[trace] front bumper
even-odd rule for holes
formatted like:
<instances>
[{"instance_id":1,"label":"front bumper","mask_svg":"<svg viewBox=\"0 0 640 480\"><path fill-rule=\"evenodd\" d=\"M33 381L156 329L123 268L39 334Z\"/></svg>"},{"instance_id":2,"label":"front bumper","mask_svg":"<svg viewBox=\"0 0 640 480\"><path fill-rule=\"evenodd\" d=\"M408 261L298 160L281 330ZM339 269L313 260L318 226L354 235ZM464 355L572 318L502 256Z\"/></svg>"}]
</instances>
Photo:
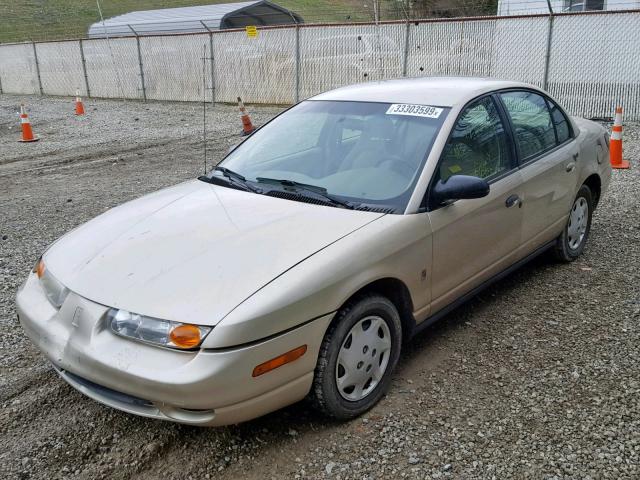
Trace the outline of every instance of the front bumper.
<instances>
[{"instance_id":1,"label":"front bumper","mask_svg":"<svg viewBox=\"0 0 640 480\"><path fill-rule=\"evenodd\" d=\"M31 274L15 299L21 325L33 343L47 356L63 379L84 394L104 404L133 414L190 424L211 426L237 423L261 416L302 399L310 389L320 344L333 315L327 315L279 336L243 347L220 350L178 351L148 345L116 336L107 327L103 319L108 308L71 293L59 310L54 309L47 300L35 276ZM253 367L305 343L308 351L300 359L258 377L252 377Z\"/></svg>"}]
</instances>

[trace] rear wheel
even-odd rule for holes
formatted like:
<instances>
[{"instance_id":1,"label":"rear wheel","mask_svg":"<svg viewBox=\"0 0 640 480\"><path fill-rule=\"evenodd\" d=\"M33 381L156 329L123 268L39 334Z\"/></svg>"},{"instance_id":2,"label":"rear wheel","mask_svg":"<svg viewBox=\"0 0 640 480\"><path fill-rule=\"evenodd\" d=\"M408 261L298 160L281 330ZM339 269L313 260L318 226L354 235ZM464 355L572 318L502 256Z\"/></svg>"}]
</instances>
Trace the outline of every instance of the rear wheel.
<instances>
[{"instance_id":1,"label":"rear wheel","mask_svg":"<svg viewBox=\"0 0 640 480\"><path fill-rule=\"evenodd\" d=\"M593 205L593 197L590 189L587 185L582 185L574 201L565 227L562 233L556 241L554 252L557 259L564 262L571 262L581 255L585 247L590 230L592 217Z\"/></svg>"},{"instance_id":2,"label":"rear wheel","mask_svg":"<svg viewBox=\"0 0 640 480\"><path fill-rule=\"evenodd\" d=\"M339 419L348 419L358 416L373 407L381 398L389 385L400 354L402 335L400 318L396 308L387 298L377 295L367 295L347 304L338 314L323 339L315 372L311 398L316 408L329 416Z\"/></svg>"}]
</instances>

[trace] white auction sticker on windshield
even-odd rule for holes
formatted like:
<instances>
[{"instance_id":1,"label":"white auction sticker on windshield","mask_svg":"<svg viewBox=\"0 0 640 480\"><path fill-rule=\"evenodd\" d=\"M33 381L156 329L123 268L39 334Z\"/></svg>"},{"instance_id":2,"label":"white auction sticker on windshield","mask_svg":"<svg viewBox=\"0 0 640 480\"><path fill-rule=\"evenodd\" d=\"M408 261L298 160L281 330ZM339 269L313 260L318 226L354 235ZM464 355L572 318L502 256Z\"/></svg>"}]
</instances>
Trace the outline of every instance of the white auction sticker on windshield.
<instances>
[{"instance_id":1,"label":"white auction sticker on windshield","mask_svg":"<svg viewBox=\"0 0 640 480\"><path fill-rule=\"evenodd\" d=\"M392 104L385 113L387 114L416 116L430 118L438 118L444 109L431 106L412 104Z\"/></svg>"}]
</instances>

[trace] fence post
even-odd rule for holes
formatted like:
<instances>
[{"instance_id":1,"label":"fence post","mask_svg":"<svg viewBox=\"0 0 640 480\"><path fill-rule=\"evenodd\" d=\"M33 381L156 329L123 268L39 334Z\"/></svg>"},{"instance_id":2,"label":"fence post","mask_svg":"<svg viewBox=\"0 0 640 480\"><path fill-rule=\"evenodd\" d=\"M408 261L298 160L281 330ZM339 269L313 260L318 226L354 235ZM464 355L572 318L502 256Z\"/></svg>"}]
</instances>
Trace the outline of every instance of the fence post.
<instances>
[{"instance_id":1,"label":"fence post","mask_svg":"<svg viewBox=\"0 0 640 480\"><path fill-rule=\"evenodd\" d=\"M86 65L86 61L84 52L83 41L81 38L79 41L80 52L83 72L87 97L91 96L88 78L87 70Z\"/></svg>"},{"instance_id":2,"label":"fence post","mask_svg":"<svg viewBox=\"0 0 640 480\"><path fill-rule=\"evenodd\" d=\"M213 33L209 31L210 57L211 55L210 62L211 86L211 103L214 104L215 102L215 70L214 66L215 66L214 62Z\"/></svg>"},{"instance_id":3,"label":"fence post","mask_svg":"<svg viewBox=\"0 0 640 480\"><path fill-rule=\"evenodd\" d=\"M547 0L547 4L549 12L548 34L547 38L547 42L545 56L545 61L543 81L543 89L547 91L548 85L548 80L551 54L552 40L553 36L554 14L550 1L551 0Z\"/></svg>"},{"instance_id":4,"label":"fence post","mask_svg":"<svg viewBox=\"0 0 640 480\"><path fill-rule=\"evenodd\" d=\"M35 63L38 82L39 87L40 95L44 95L43 89L40 71L39 63L37 53L36 42L32 41L33 50L34 54L34 59Z\"/></svg>"},{"instance_id":5,"label":"fence post","mask_svg":"<svg viewBox=\"0 0 640 480\"><path fill-rule=\"evenodd\" d=\"M459 75L463 74L462 73L463 53L464 47L465 22L461 20L460 35L460 42L458 66L457 74Z\"/></svg>"},{"instance_id":6,"label":"fence post","mask_svg":"<svg viewBox=\"0 0 640 480\"><path fill-rule=\"evenodd\" d=\"M409 43L410 35L410 22L407 20L406 24L405 35L404 50L403 55L403 59L402 76L405 77L407 76L408 62Z\"/></svg>"},{"instance_id":7,"label":"fence post","mask_svg":"<svg viewBox=\"0 0 640 480\"><path fill-rule=\"evenodd\" d=\"M2 73L0 69L0 94L1 94L5 93L3 92L2 81L1 77L2 77L1 73Z\"/></svg>"},{"instance_id":8,"label":"fence post","mask_svg":"<svg viewBox=\"0 0 640 480\"><path fill-rule=\"evenodd\" d=\"M295 31L295 103L298 103L300 100L300 26L296 22Z\"/></svg>"},{"instance_id":9,"label":"fence post","mask_svg":"<svg viewBox=\"0 0 640 480\"><path fill-rule=\"evenodd\" d=\"M134 33L136 40L138 56L142 91L143 97L143 101L145 102L147 101L145 81L144 74L142 57L140 41L139 35L137 33L131 26L132 25L127 25L132 32Z\"/></svg>"}]
</instances>

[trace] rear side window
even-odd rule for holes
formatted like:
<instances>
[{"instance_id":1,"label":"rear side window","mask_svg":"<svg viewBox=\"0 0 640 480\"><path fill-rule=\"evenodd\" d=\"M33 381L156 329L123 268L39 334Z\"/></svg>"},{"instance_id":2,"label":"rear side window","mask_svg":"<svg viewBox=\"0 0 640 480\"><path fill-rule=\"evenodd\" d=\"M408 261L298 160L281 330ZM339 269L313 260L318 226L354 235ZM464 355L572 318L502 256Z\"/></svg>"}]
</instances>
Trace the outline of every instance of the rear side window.
<instances>
[{"instance_id":1,"label":"rear side window","mask_svg":"<svg viewBox=\"0 0 640 480\"><path fill-rule=\"evenodd\" d=\"M567 141L571 136L571 132L568 119L556 104L550 100L547 99L548 104L551 111L552 118L556 131L558 144L561 144Z\"/></svg>"},{"instance_id":2,"label":"rear side window","mask_svg":"<svg viewBox=\"0 0 640 480\"><path fill-rule=\"evenodd\" d=\"M526 161L556 146L556 138L551 115L544 97L538 94L527 91L514 91L499 94L511 119L514 129L516 140L522 160Z\"/></svg>"},{"instance_id":3,"label":"rear side window","mask_svg":"<svg viewBox=\"0 0 640 480\"><path fill-rule=\"evenodd\" d=\"M471 104L462 112L453 129L443 152L439 170L439 179L445 181L453 175L469 175L489 180L503 174L511 169L511 158L509 146L504 127L492 98L487 96Z\"/></svg>"}]
</instances>

